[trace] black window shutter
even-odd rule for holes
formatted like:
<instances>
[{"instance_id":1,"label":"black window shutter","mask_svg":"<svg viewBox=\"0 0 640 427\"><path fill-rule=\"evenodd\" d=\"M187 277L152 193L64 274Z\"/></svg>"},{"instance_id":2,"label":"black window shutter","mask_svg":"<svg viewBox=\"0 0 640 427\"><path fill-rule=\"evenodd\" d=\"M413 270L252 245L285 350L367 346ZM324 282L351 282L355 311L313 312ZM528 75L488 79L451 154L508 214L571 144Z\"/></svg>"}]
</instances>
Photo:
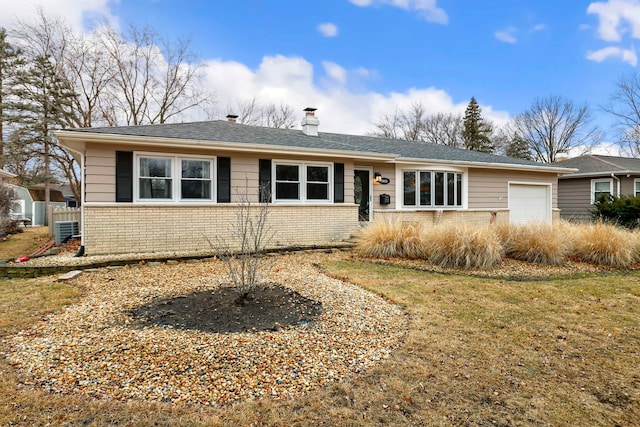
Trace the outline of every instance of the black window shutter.
<instances>
[{"instance_id":1,"label":"black window shutter","mask_svg":"<svg viewBox=\"0 0 640 427\"><path fill-rule=\"evenodd\" d=\"M231 159L228 157L217 157L217 203L231 203Z\"/></svg>"},{"instance_id":2,"label":"black window shutter","mask_svg":"<svg viewBox=\"0 0 640 427\"><path fill-rule=\"evenodd\" d=\"M116 151L116 202L133 202L133 152Z\"/></svg>"},{"instance_id":3,"label":"black window shutter","mask_svg":"<svg viewBox=\"0 0 640 427\"><path fill-rule=\"evenodd\" d=\"M260 202L272 202L271 191L271 159L259 159L259 198Z\"/></svg>"},{"instance_id":4,"label":"black window shutter","mask_svg":"<svg viewBox=\"0 0 640 427\"><path fill-rule=\"evenodd\" d=\"M334 163L334 203L344 203L345 198L344 195L344 163Z\"/></svg>"}]
</instances>

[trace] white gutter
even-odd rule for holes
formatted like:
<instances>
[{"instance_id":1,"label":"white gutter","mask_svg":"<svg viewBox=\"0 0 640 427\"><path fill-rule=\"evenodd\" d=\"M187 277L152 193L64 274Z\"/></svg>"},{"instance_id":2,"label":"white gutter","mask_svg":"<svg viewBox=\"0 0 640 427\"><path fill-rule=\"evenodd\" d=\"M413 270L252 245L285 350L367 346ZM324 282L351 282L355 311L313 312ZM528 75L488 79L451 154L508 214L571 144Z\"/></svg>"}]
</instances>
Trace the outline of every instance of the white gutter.
<instances>
[{"instance_id":1,"label":"white gutter","mask_svg":"<svg viewBox=\"0 0 640 427\"><path fill-rule=\"evenodd\" d=\"M414 163L421 164L426 163L430 164L463 165L479 168L494 169L513 170L513 169L534 171L547 172L552 172L560 174L570 174L579 169L572 168L547 166L525 165L510 163L480 162L474 161L427 159L405 158L396 158L396 163Z\"/></svg>"},{"instance_id":2,"label":"white gutter","mask_svg":"<svg viewBox=\"0 0 640 427\"><path fill-rule=\"evenodd\" d=\"M611 177L617 181L617 186L616 197L620 197L621 185L621 181L617 176L616 178L615 173L612 172L611 175Z\"/></svg>"},{"instance_id":3,"label":"white gutter","mask_svg":"<svg viewBox=\"0 0 640 427\"><path fill-rule=\"evenodd\" d=\"M623 170L625 171L608 172L610 171L593 172L573 173L567 176L562 177L564 178L585 177L600 177L608 175L606 174L627 175L640 175L640 171L636 170Z\"/></svg>"}]
</instances>

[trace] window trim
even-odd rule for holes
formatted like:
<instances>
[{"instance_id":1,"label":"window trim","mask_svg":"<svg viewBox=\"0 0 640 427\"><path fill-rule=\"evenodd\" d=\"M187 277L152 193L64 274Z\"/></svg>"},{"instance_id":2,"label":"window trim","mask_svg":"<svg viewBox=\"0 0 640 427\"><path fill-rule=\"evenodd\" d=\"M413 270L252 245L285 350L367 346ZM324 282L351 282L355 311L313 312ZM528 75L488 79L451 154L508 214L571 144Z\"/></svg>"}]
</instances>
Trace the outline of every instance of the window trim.
<instances>
[{"instance_id":1,"label":"window trim","mask_svg":"<svg viewBox=\"0 0 640 427\"><path fill-rule=\"evenodd\" d=\"M450 210L461 209L465 209L467 187L465 178L466 174L464 171L452 169L430 168L416 168L407 167L399 169L399 173L400 205L402 209L421 210L439 210L446 209ZM405 204L404 192L405 188L404 183L405 173L413 173L415 177L416 187L414 193L415 200L413 205ZM421 180L421 173L430 173L431 192L429 204L421 204L421 198L418 184ZM436 174L443 173L443 183L442 205L436 204ZM454 192L453 196L454 204L452 205L448 204L449 196L448 180L449 174L453 174L453 180Z\"/></svg>"},{"instance_id":2,"label":"window trim","mask_svg":"<svg viewBox=\"0 0 640 427\"><path fill-rule=\"evenodd\" d=\"M330 162L308 161L300 161L272 159L272 179L271 190L273 203L286 204L286 203L303 204L329 204L333 203L334 197L334 164ZM278 165L298 166L299 170L299 190L297 199L277 199L276 186L278 182L277 178L276 169ZM308 199L307 194L307 184L312 183L318 184L319 182L315 181L309 182L307 178L307 167L327 167L327 199Z\"/></svg>"},{"instance_id":3,"label":"window trim","mask_svg":"<svg viewBox=\"0 0 640 427\"><path fill-rule=\"evenodd\" d=\"M151 203L155 204L168 203L176 203L213 204L217 203L217 156L198 155L157 152L134 152L133 173L133 181L134 203ZM171 176L172 184L171 189L173 197L160 199L146 198L140 198L140 158L154 158L169 159L171 162ZM182 197L181 182L182 184L182 160L193 160L208 161L210 165L211 197L207 199L186 199Z\"/></svg>"},{"instance_id":4,"label":"window trim","mask_svg":"<svg viewBox=\"0 0 640 427\"><path fill-rule=\"evenodd\" d=\"M609 194L613 196L614 194L614 187L613 178L598 178L596 179L591 179L590 202L592 205L595 204L596 199L595 198L595 187L597 183L602 183L604 182L609 183Z\"/></svg>"}]
</instances>

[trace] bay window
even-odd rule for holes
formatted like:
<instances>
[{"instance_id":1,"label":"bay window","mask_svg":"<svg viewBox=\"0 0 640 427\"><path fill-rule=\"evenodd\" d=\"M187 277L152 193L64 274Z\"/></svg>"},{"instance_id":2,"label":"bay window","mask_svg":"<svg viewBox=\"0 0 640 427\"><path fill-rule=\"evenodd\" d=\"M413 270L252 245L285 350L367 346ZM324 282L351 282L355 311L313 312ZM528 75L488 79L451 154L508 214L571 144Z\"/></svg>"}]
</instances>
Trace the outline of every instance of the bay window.
<instances>
[{"instance_id":1,"label":"bay window","mask_svg":"<svg viewBox=\"0 0 640 427\"><path fill-rule=\"evenodd\" d=\"M413 170L409 171L403 171L403 206L408 207L462 207L462 173L458 172L440 171L432 171Z\"/></svg>"}]
</instances>

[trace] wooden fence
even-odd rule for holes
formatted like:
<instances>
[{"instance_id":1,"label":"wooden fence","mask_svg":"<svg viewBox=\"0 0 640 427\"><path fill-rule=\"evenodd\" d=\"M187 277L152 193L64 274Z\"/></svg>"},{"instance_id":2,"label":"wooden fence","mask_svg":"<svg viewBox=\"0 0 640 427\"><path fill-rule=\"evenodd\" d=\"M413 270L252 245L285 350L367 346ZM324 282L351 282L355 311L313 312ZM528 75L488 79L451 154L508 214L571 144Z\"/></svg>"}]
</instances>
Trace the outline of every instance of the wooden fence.
<instances>
[{"instance_id":1,"label":"wooden fence","mask_svg":"<svg viewBox=\"0 0 640 427\"><path fill-rule=\"evenodd\" d=\"M80 231L82 230L81 215L81 209L79 208L60 207L48 206L47 214L48 224L48 231L49 237L54 237L55 227L55 222L60 221L78 221L78 226Z\"/></svg>"}]
</instances>

